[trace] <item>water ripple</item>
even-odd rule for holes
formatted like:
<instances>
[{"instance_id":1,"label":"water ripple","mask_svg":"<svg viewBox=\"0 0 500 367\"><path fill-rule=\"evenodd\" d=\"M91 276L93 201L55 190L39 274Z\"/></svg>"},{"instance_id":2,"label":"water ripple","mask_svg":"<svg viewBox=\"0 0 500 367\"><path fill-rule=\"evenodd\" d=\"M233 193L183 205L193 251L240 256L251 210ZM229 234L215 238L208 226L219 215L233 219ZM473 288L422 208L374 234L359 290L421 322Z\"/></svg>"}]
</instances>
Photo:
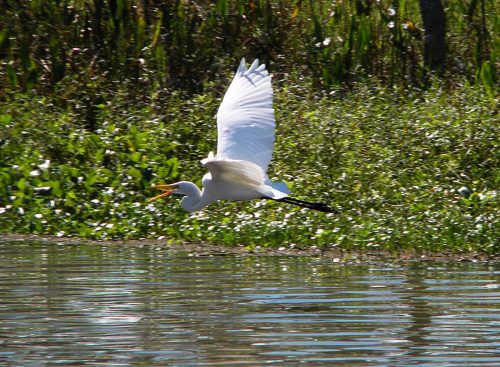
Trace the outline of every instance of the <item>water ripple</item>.
<instances>
[{"instance_id":1,"label":"water ripple","mask_svg":"<svg viewBox=\"0 0 500 367\"><path fill-rule=\"evenodd\" d=\"M446 264L428 263L345 265L319 258L210 256L198 257L170 253L159 248L127 248L122 246L26 244L0 243L0 366L7 366L193 366L411 366L442 367L500 366L500 297L498 277L500 270L497 264Z\"/></svg>"}]
</instances>

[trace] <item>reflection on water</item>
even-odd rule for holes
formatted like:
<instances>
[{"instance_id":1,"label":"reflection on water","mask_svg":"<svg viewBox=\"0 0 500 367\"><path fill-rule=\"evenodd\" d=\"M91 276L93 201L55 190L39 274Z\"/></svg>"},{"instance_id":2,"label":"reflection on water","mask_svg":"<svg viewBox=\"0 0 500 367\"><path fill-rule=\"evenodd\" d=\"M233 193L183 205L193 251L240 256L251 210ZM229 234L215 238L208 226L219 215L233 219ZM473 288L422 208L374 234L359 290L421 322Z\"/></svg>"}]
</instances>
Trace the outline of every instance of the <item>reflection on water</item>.
<instances>
[{"instance_id":1,"label":"reflection on water","mask_svg":"<svg viewBox=\"0 0 500 367\"><path fill-rule=\"evenodd\" d=\"M500 366L500 266L493 264L425 263L344 265L327 259L294 257L220 256L192 257L187 254L176 254L162 248L113 246L0 243L0 366L334 366Z\"/></svg>"}]
</instances>

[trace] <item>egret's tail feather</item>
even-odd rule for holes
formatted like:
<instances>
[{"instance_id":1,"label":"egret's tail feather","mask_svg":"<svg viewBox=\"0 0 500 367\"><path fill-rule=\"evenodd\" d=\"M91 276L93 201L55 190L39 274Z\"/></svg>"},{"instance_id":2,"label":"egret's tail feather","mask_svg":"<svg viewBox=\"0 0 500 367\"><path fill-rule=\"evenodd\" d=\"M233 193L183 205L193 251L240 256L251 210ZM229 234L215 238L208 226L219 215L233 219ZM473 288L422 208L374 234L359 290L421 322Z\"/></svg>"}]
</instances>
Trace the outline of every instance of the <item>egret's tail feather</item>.
<instances>
[{"instance_id":1,"label":"egret's tail feather","mask_svg":"<svg viewBox=\"0 0 500 367\"><path fill-rule=\"evenodd\" d=\"M272 197L270 194L269 197L270 199L275 200L282 200L288 197L288 194L274 188L270 188L270 190L272 194Z\"/></svg>"},{"instance_id":2,"label":"egret's tail feather","mask_svg":"<svg viewBox=\"0 0 500 367\"><path fill-rule=\"evenodd\" d=\"M290 190L286 184L287 183L281 182L272 182L272 188L281 192L287 195L290 194Z\"/></svg>"},{"instance_id":3,"label":"egret's tail feather","mask_svg":"<svg viewBox=\"0 0 500 367\"><path fill-rule=\"evenodd\" d=\"M274 200L280 200L286 198L290 192L289 188L287 186L284 182L273 182L269 180L266 175L265 186L264 184L262 191L262 196L269 199Z\"/></svg>"}]
</instances>

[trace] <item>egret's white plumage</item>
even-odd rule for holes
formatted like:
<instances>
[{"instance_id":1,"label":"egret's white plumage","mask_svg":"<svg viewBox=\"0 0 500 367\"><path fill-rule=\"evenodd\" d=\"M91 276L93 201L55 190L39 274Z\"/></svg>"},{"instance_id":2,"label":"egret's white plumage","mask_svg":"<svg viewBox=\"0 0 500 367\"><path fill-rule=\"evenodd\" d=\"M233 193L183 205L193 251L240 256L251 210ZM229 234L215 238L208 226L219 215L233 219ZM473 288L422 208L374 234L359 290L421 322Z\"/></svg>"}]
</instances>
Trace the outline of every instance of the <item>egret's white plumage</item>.
<instances>
[{"instance_id":1,"label":"egret's white plumage","mask_svg":"<svg viewBox=\"0 0 500 367\"><path fill-rule=\"evenodd\" d=\"M165 192L150 200L154 200L172 194L186 195L181 202L182 208L188 211L201 210L212 202L218 200L249 200L261 198L282 199L288 196L289 190L286 184L280 182L276 183L271 182L266 174L272 155L275 136L275 122L273 106L273 94L270 76L264 64L259 65L259 61L255 60L248 69L243 58L234 77L224 97L217 114L218 140L216 156L211 152L202 162L209 171L202 179L203 188L202 192L192 183L185 181L170 185L157 185L153 187Z\"/></svg>"},{"instance_id":2,"label":"egret's white plumage","mask_svg":"<svg viewBox=\"0 0 500 367\"><path fill-rule=\"evenodd\" d=\"M258 60L254 61L247 71L244 60L242 60L233 80L224 97L217 114L218 138L216 159L221 160L225 159L242 160L253 163L260 167L265 173L272 158L275 131L275 122L273 106L273 94L270 77L263 63L259 67Z\"/></svg>"}]
</instances>

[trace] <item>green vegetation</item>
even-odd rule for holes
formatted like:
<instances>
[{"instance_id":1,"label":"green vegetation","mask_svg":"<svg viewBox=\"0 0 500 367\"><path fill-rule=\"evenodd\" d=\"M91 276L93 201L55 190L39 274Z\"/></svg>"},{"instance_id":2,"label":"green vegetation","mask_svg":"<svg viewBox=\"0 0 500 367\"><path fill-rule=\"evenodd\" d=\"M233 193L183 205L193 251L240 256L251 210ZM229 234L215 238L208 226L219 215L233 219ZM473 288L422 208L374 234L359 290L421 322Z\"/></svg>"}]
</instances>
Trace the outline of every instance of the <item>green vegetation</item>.
<instances>
[{"instance_id":1,"label":"green vegetation","mask_svg":"<svg viewBox=\"0 0 500 367\"><path fill-rule=\"evenodd\" d=\"M378 78L385 85L425 85L428 79L422 61L423 29L417 0L356 0L334 1L232 0L204 1L154 0L3 0L0 6L0 58L5 69L0 75L0 83L25 90L48 93L56 91L64 101L85 98L82 109L100 102L99 91L106 88L116 89L116 83L128 83L130 93L150 93L166 88L201 93L205 82L215 80L234 68L242 55L262 60L275 72L296 71L313 77L308 80L321 89L349 88L364 77ZM465 77L470 82L477 81L491 90L496 83L495 64L499 51L500 16L494 0L458 0L445 3L447 22L447 61L443 77L450 86ZM62 90L58 88L65 79L70 79L72 88Z\"/></svg>"},{"instance_id":2,"label":"green vegetation","mask_svg":"<svg viewBox=\"0 0 500 367\"><path fill-rule=\"evenodd\" d=\"M178 200L169 199L146 206L146 199L154 194L148 189L151 183L191 178L200 180L204 172L199 160L215 147L216 131L213 117L219 102L218 88L186 100L174 94L160 114L153 107L125 107L119 96L99 107L98 119L100 128L93 133L75 124L76 116L51 104L44 98L17 98L3 105L0 196L6 199L1 208L2 230L109 238L166 237L176 239L255 245L314 244L321 246L450 249L497 251L496 236L498 226L496 189L499 183L497 144L498 140L497 117L490 102L478 88L465 88L449 93L437 89L405 96L401 91L367 87L357 90L348 98L305 96L302 88L283 81L277 92L278 139L271 175L287 181L298 197L327 200L342 211L340 215L327 215L274 202L216 203L204 211L190 215L180 210ZM471 189L470 195L458 192L463 185Z\"/></svg>"},{"instance_id":3,"label":"green vegetation","mask_svg":"<svg viewBox=\"0 0 500 367\"><path fill-rule=\"evenodd\" d=\"M162 1L145 8L142 1L26 1L3 1L0 13L0 231L100 238L159 238L254 246L315 245L319 247L413 249L499 252L498 237L499 140L495 64L498 47L498 16L491 1L454 2L447 7L448 31L448 60L445 73L437 79L422 67L422 43L417 2L402 0L373 2L235 1L201 2ZM288 182L297 198L327 201L340 210L340 215L328 215L273 202L217 203L196 214L181 211L176 198L147 204L151 184L186 179L200 181L204 171L199 161L216 147L215 113L240 57L261 57L274 73L275 101L278 131L270 177Z\"/></svg>"}]
</instances>

